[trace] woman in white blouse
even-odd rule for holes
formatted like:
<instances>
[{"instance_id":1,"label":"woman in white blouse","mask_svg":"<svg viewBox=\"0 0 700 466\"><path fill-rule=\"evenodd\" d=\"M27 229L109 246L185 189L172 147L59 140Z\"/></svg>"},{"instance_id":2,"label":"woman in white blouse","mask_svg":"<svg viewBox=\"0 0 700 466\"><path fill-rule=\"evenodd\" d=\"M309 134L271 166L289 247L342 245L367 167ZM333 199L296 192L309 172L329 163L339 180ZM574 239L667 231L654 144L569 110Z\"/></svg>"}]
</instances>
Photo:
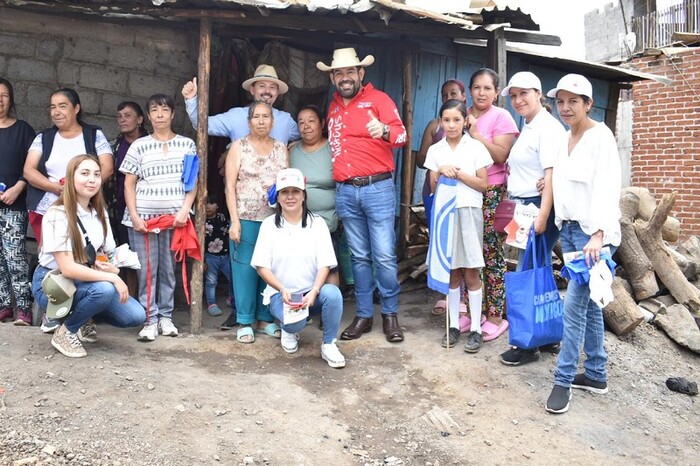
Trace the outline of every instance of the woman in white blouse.
<instances>
[{"instance_id":1,"label":"woman in white blouse","mask_svg":"<svg viewBox=\"0 0 700 466\"><path fill-rule=\"evenodd\" d=\"M581 75L568 74L559 81L556 88L549 91L547 96L555 98L560 118L570 128L566 146L562 146L553 166L553 193L557 227L561 230L560 238L563 252L583 251L586 264L589 268L599 261L602 249L606 244L611 250L611 254L620 243L621 235L619 220L621 216L618 203L621 187L621 170L617 145L612 132L606 125L587 116L593 105L591 82ZM545 408L550 413L562 413L568 410L572 387L600 394L607 393L607 355L604 348L604 327L602 309L590 299L589 283L580 284L570 279L564 303L564 332L555 375L555 384ZM583 373L576 374L582 343L586 356Z\"/></svg>"},{"instance_id":2,"label":"woman in white blouse","mask_svg":"<svg viewBox=\"0 0 700 466\"><path fill-rule=\"evenodd\" d=\"M309 314L321 315L323 322L323 339L321 347L321 357L333 368L345 367L345 359L335 343L342 316L342 296L337 286L326 282L329 272L337 263L328 228L323 218L308 211L305 179L300 169L281 169L276 178L277 199L274 213L262 222L250 263L267 285L263 293L263 304L269 304L270 313L281 323L281 346L286 353L295 353L298 349L299 332L308 324L305 318L293 318L294 311L308 309Z\"/></svg>"}]
</instances>

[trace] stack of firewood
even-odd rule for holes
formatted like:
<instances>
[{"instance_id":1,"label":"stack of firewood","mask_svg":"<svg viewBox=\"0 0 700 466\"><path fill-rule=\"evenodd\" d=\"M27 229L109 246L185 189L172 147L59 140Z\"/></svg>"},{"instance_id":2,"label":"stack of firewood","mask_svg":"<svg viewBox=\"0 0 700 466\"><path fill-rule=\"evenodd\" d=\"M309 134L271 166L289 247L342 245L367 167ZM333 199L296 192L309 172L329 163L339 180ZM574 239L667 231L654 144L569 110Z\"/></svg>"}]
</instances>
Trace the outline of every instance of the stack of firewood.
<instances>
[{"instance_id":1,"label":"stack of firewood","mask_svg":"<svg viewBox=\"0 0 700 466\"><path fill-rule=\"evenodd\" d=\"M428 236L428 226L423 205L410 206L411 215L411 219L409 231L408 245L404 253L403 259L398 264L398 280L402 285L402 291L406 292L425 287L427 268L426 259L429 241Z\"/></svg>"},{"instance_id":2,"label":"stack of firewood","mask_svg":"<svg viewBox=\"0 0 700 466\"><path fill-rule=\"evenodd\" d=\"M603 310L606 324L616 335L624 335L633 331L645 318L645 310L653 315L657 324L678 343L700 352L700 331L697 324L700 319L700 293L696 285L700 271L700 239L692 237L680 245L673 246L668 243L678 243L680 235L680 222L669 214L677 198L677 193L665 194L658 205L653 195L647 189L631 187L623 190L620 200L622 240L615 256L620 267L613 283L614 301ZM682 335L680 339L676 338L679 331Z\"/></svg>"}]
</instances>

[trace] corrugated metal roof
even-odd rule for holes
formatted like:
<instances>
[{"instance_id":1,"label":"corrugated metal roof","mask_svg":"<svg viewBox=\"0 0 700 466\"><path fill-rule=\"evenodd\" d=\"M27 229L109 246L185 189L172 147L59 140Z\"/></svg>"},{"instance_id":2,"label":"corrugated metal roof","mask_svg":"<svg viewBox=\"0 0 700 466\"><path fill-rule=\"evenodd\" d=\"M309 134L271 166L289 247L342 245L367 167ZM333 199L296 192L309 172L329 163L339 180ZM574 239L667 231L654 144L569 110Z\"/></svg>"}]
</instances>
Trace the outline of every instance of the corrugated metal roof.
<instances>
[{"instance_id":1,"label":"corrugated metal roof","mask_svg":"<svg viewBox=\"0 0 700 466\"><path fill-rule=\"evenodd\" d=\"M516 46L517 45L507 44L507 52L526 55L530 58L529 61L535 64L540 64L548 67L562 70L564 72L585 74L588 77L609 81L622 82L628 82L649 79L668 85L673 84L673 80L663 76L642 72L629 68L593 62L560 55L553 48L551 52L544 52ZM481 47L485 47L484 43L476 41L462 40L455 40L456 43Z\"/></svg>"},{"instance_id":2,"label":"corrugated metal roof","mask_svg":"<svg viewBox=\"0 0 700 466\"><path fill-rule=\"evenodd\" d=\"M174 22L194 21L206 16L217 22L249 27L272 27L302 31L325 31L333 33L369 34L391 34L403 37L417 36L474 39L484 39L488 37L488 31L504 27L506 40L558 46L561 42L559 37L532 31L539 28L528 15L519 10L502 9L502 15L508 15L509 23L489 23L482 14L489 18L494 9L475 9L465 13L438 13L407 5L397 0L114 0L110 1L102 0L1 0L3 6L54 14L99 16L110 19L164 20ZM509 28L515 23L519 29Z\"/></svg>"}]
</instances>

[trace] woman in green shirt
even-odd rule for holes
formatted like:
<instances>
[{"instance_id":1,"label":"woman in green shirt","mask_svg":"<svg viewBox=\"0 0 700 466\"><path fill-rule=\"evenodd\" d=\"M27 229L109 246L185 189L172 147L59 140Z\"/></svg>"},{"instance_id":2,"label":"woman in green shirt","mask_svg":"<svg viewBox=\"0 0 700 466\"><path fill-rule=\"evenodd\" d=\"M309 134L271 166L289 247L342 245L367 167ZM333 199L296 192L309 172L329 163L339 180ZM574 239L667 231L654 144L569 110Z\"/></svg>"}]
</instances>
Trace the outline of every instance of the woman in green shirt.
<instances>
[{"instance_id":1,"label":"woman in green shirt","mask_svg":"<svg viewBox=\"0 0 700 466\"><path fill-rule=\"evenodd\" d=\"M302 140L290 149L290 167L299 169L304 175L306 179L307 202L309 210L322 217L326 223L331 234L337 258L342 270L345 283L349 285L353 284L351 267L349 261L349 254L342 254L342 244L339 249L342 233L342 227L339 222L335 206L335 182L332 177L332 156L328 140L323 133L325 122L320 109L313 105L308 105L301 108L298 114L297 121ZM339 284L337 267L329 276L328 283Z\"/></svg>"}]
</instances>

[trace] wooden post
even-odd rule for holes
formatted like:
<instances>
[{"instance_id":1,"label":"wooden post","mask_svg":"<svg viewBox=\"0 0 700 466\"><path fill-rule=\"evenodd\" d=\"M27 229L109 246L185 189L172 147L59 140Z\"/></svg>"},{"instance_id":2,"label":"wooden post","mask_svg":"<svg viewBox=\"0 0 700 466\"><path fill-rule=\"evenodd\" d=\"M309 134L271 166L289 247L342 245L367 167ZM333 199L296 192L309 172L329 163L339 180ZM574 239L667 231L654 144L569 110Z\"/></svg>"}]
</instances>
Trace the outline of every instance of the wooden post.
<instances>
[{"instance_id":1,"label":"wooden post","mask_svg":"<svg viewBox=\"0 0 700 466\"><path fill-rule=\"evenodd\" d=\"M413 97L412 74L412 52L407 50L403 54L403 99L402 108L403 120L406 130L407 135L405 144L403 147L403 158L401 176L400 231L400 237L398 253L398 258L402 259L408 246L411 215L410 206L412 203L415 169L415 159L412 147L413 117Z\"/></svg>"},{"instance_id":2,"label":"wooden post","mask_svg":"<svg viewBox=\"0 0 700 466\"><path fill-rule=\"evenodd\" d=\"M489 33L487 41L487 56L486 58L487 66L493 69L497 73L499 78L500 88L506 87L507 81L507 54L505 32L505 28L501 27ZM500 107L504 107L505 103L505 98L501 96L499 91L496 104Z\"/></svg>"},{"instance_id":3,"label":"wooden post","mask_svg":"<svg viewBox=\"0 0 700 466\"><path fill-rule=\"evenodd\" d=\"M199 48L197 89L198 103L197 148L200 163L198 177L198 194L196 200L195 226L203 258L204 256L206 210L208 159L208 117L209 95L210 66L211 32L211 21L209 17L203 15L200 20L200 44ZM200 334L202 330L203 268L203 261L195 261L192 268L191 285L190 325L192 334Z\"/></svg>"}]
</instances>

